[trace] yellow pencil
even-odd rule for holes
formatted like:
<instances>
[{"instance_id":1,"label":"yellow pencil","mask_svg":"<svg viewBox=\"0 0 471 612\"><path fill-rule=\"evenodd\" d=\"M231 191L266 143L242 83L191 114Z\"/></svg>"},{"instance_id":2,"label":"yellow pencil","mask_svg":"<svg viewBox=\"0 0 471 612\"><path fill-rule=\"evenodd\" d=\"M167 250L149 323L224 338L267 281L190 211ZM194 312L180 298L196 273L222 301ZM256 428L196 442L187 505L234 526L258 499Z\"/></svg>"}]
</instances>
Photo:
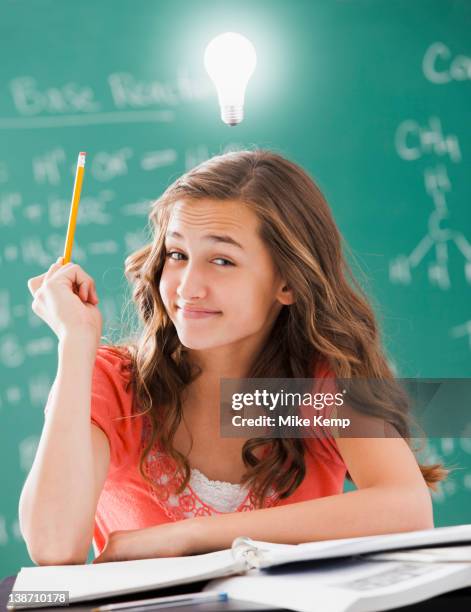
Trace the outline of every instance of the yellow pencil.
<instances>
[{"instance_id":1,"label":"yellow pencil","mask_svg":"<svg viewBox=\"0 0 471 612\"><path fill-rule=\"evenodd\" d=\"M85 152L80 152L78 156L77 166L71 205L69 220L62 264L63 265L67 264L71 259L72 250L79 204L84 171L86 154Z\"/></svg>"}]
</instances>

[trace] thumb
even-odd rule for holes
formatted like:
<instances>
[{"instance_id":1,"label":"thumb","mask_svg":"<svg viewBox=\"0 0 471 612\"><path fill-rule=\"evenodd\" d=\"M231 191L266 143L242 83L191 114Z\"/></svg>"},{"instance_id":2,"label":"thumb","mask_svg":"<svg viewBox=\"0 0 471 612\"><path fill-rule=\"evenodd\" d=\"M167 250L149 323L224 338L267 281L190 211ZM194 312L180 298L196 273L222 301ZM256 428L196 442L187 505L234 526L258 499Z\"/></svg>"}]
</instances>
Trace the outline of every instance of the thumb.
<instances>
[{"instance_id":1,"label":"thumb","mask_svg":"<svg viewBox=\"0 0 471 612\"><path fill-rule=\"evenodd\" d=\"M61 267L62 263L58 262L62 262L63 258L61 257L56 260L55 264L54 262L46 272L34 277L30 278L27 283L29 291L34 298L35 293L42 285L55 271Z\"/></svg>"},{"instance_id":2,"label":"thumb","mask_svg":"<svg viewBox=\"0 0 471 612\"><path fill-rule=\"evenodd\" d=\"M49 269L46 273L45 278L49 278L50 275L55 271L61 267L62 267L63 263L63 257L61 256L51 265Z\"/></svg>"}]
</instances>

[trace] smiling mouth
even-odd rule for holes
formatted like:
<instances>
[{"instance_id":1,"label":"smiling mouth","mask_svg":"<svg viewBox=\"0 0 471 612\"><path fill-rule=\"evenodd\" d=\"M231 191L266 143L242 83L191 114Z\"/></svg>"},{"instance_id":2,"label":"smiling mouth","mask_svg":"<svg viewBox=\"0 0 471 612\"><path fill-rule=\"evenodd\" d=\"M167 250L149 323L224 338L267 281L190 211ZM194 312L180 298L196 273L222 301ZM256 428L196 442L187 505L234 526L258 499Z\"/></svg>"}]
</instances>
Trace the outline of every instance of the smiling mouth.
<instances>
[{"instance_id":1,"label":"smiling mouth","mask_svg":"<svg viewBox=\"0 0 471 612\"><path fill-rule=\"evenodd\" d=\"M221 314L223 313L220 311L216 311L200 309L187 309L176 306L177 310L181 311L183 317L193 319L205 318Z\"/></svg>"},{"instance_id":2,"label":"smiling mouth","mask_svg":"<svg viewBox=\"0 0 471 612\"><path fill-rule=\"evenodd\" d=\"M222 312L209 309L199 308L191 308L183 307L183 308L177 305L176 308L181 310L184 312L202 312L212 314L216 314Z\"/></svg>"}]
</instances>

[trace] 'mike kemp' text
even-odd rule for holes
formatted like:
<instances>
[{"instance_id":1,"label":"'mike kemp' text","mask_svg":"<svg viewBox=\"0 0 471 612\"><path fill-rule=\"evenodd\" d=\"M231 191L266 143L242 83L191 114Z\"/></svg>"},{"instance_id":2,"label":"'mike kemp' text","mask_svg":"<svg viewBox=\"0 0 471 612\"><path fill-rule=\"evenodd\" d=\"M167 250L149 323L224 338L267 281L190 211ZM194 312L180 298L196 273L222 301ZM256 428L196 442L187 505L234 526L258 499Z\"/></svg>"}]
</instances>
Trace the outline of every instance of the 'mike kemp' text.
<instances>
[{"instance_id":1,"label":"'mike kemp' text","mask_svg":"<svg viewBox=\"0 0 471 612\"><path fill-rule=\"evenodd\" d=\"M327 427L331 426L345 429L350 426L350 419L346 418L327 418L320 415L314 415L310 418L293 415L272 417L263 415L253 418L246 418L239 415L232 416L232 425L238 427L296 427L300 428L305 427Z\"/></svg>"}]
</instances>

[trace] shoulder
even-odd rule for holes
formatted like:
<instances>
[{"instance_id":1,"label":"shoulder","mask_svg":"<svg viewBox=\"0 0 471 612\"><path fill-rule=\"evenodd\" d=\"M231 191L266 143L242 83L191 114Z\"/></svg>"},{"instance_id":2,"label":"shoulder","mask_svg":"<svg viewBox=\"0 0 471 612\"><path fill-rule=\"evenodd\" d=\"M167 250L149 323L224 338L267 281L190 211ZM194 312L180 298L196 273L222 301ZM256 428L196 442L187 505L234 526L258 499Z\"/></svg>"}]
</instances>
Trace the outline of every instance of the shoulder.
<instances>
[{"instance_id":1,"label":"shoulder","mask_svg":"<svg viewBox=\"0 0 471 612\"><path fill-rule=\"evenodd\" d=\"M100 345L97 350L94 371L94 378L104 376L127 387L132 380L133 369L130 349L124 346L104 345Z\"/></svg>"},{"instance_id":2,"label":"shoulder","mask_svg":"<svg viewBox=\"0 0 471 612\"><path fill-rule=\"evenodd\" d=\"M131 353L126 347L120 346L100 345L97 350L92 377L92 414L99 411L107 413L109 417L126 416L132 414L133 384L133 374Z\"/></svg>"},{"instance_id":3,"label":"shoulder","mask_svg":"<svg viewBox=\"0 0 471 612\"><path fill-rule=\"evenodd\" d=\"M110 345L100 344L97 350L97 357L111 364L115 365L120 365L130 361L131 359L131 352L128 346L122 345Z\"/></svg>"},{"instance_id":4,"label":"shoulder","mask_svg":"<svg viewBox=\"0 0 471 612\"><path fill-rule=\"evenodd\" d=\"M313 394L323 394L324 399L330 393L328 402L319 399L323 404L322 408L314 410L304 408L303 414L311 418L315 415L321 423L326 419L336 416L335 409L330 401L337 391L336 384L336 374L327 357L321 356L316 361L313 368L313 372L312 376L315 382L312 389ZM345 463L337 444L336 438L331 427L327 427L321 424L312 428L311 436L305 438L305 445L310 453L329 461L337 464L344 465Z\"/></svg>"},{"instance_id":5,"label":"shoulder","mask_svg":"<svg viewBox=\"0 0 471 612\"><path fill-rule=\"evenodd\" d=\"M316 359L316 360L312 369L313 375L312 373L313 378L318 378L322 379L327 378L335 378L335 373L333 367L330 363L327 357L321 356Z\"/></svg>"},{"instance_id":6,"label":"shoulder","mask_svg":"<svg viewBox=\"0 0 471 612\"><path fill-rule=\"evenodd\" d=\"M111 466L117 467L127 462L129 458L133 456L139 440L139 420L133 419L133 408L134 392L132 384L132 359L129 350L122 346L116 346L100 345L97 351L92 380L91 413L91 422L102 429L109 439L111 451Z\"/></svg>"}]
</instances>

